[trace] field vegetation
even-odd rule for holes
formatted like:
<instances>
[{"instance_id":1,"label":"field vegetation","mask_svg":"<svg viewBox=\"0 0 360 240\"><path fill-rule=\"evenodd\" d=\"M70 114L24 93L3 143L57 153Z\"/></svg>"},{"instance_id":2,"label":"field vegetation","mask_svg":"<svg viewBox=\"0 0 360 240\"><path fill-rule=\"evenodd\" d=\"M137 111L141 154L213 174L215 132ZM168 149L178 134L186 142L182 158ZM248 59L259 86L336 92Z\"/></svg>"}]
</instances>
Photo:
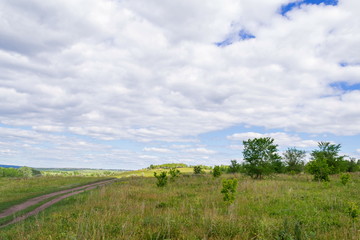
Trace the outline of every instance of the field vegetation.
<instances>
[{"instance_id":1,"label":"field vegetation","mask_svg":"<svg viewBox=\"0 0 360 240\"><path fill-rule=\"evenodd\" d=\"M176 163L151 166L145 169L129 172L122 172L115 175L120 179L112 184L63 200L35 217L31 217L23 222L3 228L0 234L0 239L148 239L265 239L288 240L323 239L360 239L360 171L360 162L354 159L339 155L341 146L321 141L317 149L312 151L310 161L305 164L305 152L290 147L281 157L278 153L277 146L272 138L261 138L244 141L244 163L232 160L230 165L207 167L199 165L191 166ZM3 192L11 192L19 186L26 185L28 181L35 181L27 187L34 190L38 179L39 190L33 191L37 194L73 184L95 178L79 176L68 176L61 179L71 180L67 183L49 176L34 178L4 178L0 180L9 181L18 181ZM17 196L12 200L9 196L0 202L5 201L5 205L29 197L11 193Z\"/></svg>"},{"instance_id":2,"label":"field vegetation","mask_svg":"<svg viewBox=\"0 0 360 240\"><path fill-rule=\"evenodd\" d=\"M0 178L0 211L4 210L4 209L33 197L52 192L63 190L70 188L80 186L92 182L94 182L105 179L107 178L102 177L72 177L50 176L40 176L42 177L24 178L6 178L4 177Z\"/></svg>"},{"instance_id":3,"label":"field vegetation","mask_svg":"<svg viewBox=\"0 0 360 240\"><path fill-rule=\"evenodd\" d=\"M338 175L330 175L330 182L313 181L311 175L275 175L262 180L255 180L243 174L224 174L216 178L209 174L195 175L180 175L177 180L170 182L164 187L157 187L155 178L134 177L121 179L117 183L64 200L37 216L1 230L0 239L359 239L360 235L359 211L360 177L358 173L353 173L349 182L344 186ZM230 184L236 186L236 191L225 191L232 195L224 200L223 189L231 189ZM229 182L224 185L227 179L236 179L237 184Z\"/></svg>"}]
</instances>

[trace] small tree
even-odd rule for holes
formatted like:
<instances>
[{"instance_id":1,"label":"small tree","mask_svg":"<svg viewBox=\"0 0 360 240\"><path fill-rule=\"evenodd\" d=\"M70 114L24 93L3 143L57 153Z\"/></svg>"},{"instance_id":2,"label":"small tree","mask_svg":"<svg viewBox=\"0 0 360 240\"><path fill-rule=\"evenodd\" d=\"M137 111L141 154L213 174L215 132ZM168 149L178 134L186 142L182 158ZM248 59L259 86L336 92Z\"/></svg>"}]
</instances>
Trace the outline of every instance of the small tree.
<instances>
[{"instance_id":1,"label":"small tree","mask_svg":"<svg viewBox=\"0 0 360 240\"><path fill-rule=\"evenodd\" d=\"M159 175L155 172L154 171L154 176L156 177L158 182L155 184L159 187L163 187L167 185L167 173L164 171L159 174Z\"/></svg>"},{"instance_id":2,"label":"small tree","mask_svg":"<svg viewBox=\"0 0 360 240\"><path fill-rule=\"evenodd\" d=\"M228 169L228 173L237 173L241 172L241 166L238 162L237 164L237 160L231 160L231 164Z\"/></svg>"},{"instance_id":3,"label":"small tree","mask_svg":"<svg viewBox=\"0 0 360 240\"><path fill-rule=\"evenodd\" d=\"M313 160L318 160L320 159L325 160L329 168L329 174L335 174L340 172L341 170L341 163L344 157L345 156L340 156L338 155L341 148L341 145L332 144L329 142L318 142L318 148L320 149L312 151L311 155Z\"/></svg>"},{"instance_id":4,"label":"small tree","mask_svg":"<svg viewBox=\"0 0 360 240\"><path fill-rule=\"evenodd\" d=\"M299 173L303 171L304 169L304 159L306 155L306 152L295 148L288 148L283 154L283 158L285 162L286 170L288 172Z\"/></svg>"},{"instance_id":5,"label":"small tree","mask_svg":"<svg viewBox=\"0 0 360 240\"><path fill-rule=\"evenodd\" d=\"M235 179L223 179L222 183L223 189L222 187L221 193L225 195L224 196L223 199L226 204L230 204L234 202L235 198L236 191L238 182L238 180L234 178Z\"/></svg>"},{"instance_id":6,"label":"small tree","mask_svg":"<svg viewBox=\"0 0 360 240\"><path fill-rule=\"evenodd\" d=\"M194 166L193 170L194 172L194 174L199 174L203 173L203 171L202 166L198 165L199 166Z\"/></svg>"},{"instance_id":7,"label":"small tree","mask_svg":"<svg viewBox=\"0 0 360 240\"><path fill-rule=\"evenodd\" d=\"M246 141L243 141L244 147L243 154L245 162L244 166L247 174L253 178L258 179L262 179L263 175L267 175L275 172L274 163L278 162L281 158L277 153L277 146L279 145L274 144L274 139L268 137L264 138L258 138L250 139Z\"/></svg>"},{"instance_id":8,"label":"small tree","mask_svg":"<svg viewBox=\"0 0 360 240\"><path fill-rule=\"evenodd\" d=\"M215 178L221 176L221 171L220 166L214 166L213 171L212 173Z\"/></svg>"},{"instance_id":9,"label":"small tree","mask_svg":"<svg viewBox=\"0 0 360 240\"><path fill-rule=\"evenodd\" d=\"M330 169L325 159L314 159L307 164L306 167L307 172L313 175L314 175L314 181L330 181L329 177L330 171Z\"/></svg>"},{"instance_id":10,"label":"small tree","mask_svg":"<svg viewBox=\"0 0 360 240\"><path fill-rule=\"evenodd\" d=\"M344 185L345 185L350 181L351 177L352 176L348 173L342 173L340 176L341 183Z\"/></svg>"},{"instance_id":11,"label":"small tree","mask_svg":"<svg viewBox=\"0 0 360 240\"><path fill-rule=\"evenodd\" d=\"M180 176L180 172L177 168L173 167L175 168L171 168L169 171L170 176L171 174L171 180L173 181L178 177Z\"/></svg>"}]
</instances>

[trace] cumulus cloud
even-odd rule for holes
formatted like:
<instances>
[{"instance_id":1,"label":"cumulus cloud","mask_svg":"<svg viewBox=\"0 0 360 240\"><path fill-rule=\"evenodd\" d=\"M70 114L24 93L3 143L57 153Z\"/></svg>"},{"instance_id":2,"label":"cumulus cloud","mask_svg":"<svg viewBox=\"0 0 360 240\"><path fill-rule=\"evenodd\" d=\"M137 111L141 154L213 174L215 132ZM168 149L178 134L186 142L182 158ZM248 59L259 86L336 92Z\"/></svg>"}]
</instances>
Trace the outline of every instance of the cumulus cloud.
<instances>
[{"instance_id":1,"label":"cumulus cloud","mask_svg":"<svg viewBox=\"0 0 360 240\"><path fill-rule=\"evenodd\" d=\"M37 0L32 1L15 0L0 2L0 109L0 123L10 126L32 128L35 135L45 133L62 134L79 135L105 141L126 140L146 143L154 141L171 142L195 142L200 134L240 125L257 126L309 133L331 133L341 135L360 135L360 115L357 104L360 99L360 89L346 90L332 86L340 82L352 85L360 83L360 25L360 6L357 0L341 0L337 6L315 5L303 5L288 12L283 17L279 12L281 6L293 1L285 0L238 1L234 0L192 1L152 1L69 0L48 2ZM277 138L285 144L293 142L300 146L310 146L313 142L279 134ZM256 38L238 41L240 31L249 33ZM215 44L231 38L230 45L219 47Z\"/></svg>"},{"instance_id":2,"label":"cumulus cloud","mask_svg":"<svg viewBox=\"0 0 360 240\"><path fill-rule=\"evenodd\" d=\"M143 151L148 152L153 152L164 153L168 153L172 152L172 150L164 148L149 147L145 147L143 150Z\"/></svg>"},{"instance_id":3,"label":"cumulus cloud","mask_svg":"<svg viewBox=\"0 0 360 240\"><path fill-rule=\"evenodd\" d=\"M313 147L318 145L317 141L311 140L304 140L299 137L300 136L294 135L290 135L286 133L282 132L278 132L265 134L253 132L247 132L243 133L236 133L232 135L227 137L229 140L236 141L246 141L249 139L258 138L269 137L274 139L275 144L277 144L281 147L301 147L299 148Z\"/></svg>"}]
</instances>

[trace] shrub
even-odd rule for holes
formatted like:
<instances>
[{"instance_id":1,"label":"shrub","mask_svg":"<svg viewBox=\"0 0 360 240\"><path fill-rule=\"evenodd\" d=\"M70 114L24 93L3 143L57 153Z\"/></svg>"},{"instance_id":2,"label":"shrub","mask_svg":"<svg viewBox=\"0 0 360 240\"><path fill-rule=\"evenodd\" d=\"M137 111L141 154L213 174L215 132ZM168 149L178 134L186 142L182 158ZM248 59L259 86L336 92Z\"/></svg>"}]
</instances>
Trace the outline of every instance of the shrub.
<instances>
[{"instance_id":1,"label":"shrub","mask_svg":"<svg viewBox=\"0 0 360 240\"><path fill-rule=\"evenodd\" d=\"M222 185L223 187L221 191L222 195L223 193L224 195L223 199L226 204L230 204L234 202L235 198L236 190L238 182L238 180L234 178L235 179L225 179L222 181Z\"/></svg>"},{"instance_id":2,"label":"shrub","mask_svg":"<svg viewBox=\"0 0 360 240\"><path fill-rule=\"evenodd\" d=\"M155 184L159 187L163 187L167 185L167 173L164 171L159 174L159 175L155 172L154 171L154 176L156 177L158 182Z\"/></svg>"},{"instance_id":3,"label":"shrub","mask_svg":"<svg viewBox=\"0 0 360 240\"><path fill-rule=\"evenodd\" d=\"M238 163L237 162L236 160L231 160L231 164L228 168L228 173L237 173L241 172L241 170L242 166Z\"/></svg>"},{"instance_id":4,"label":"shrub","mask_svg":"<svg viewBox=\"0 0 360 240\"><path fill-rule=\"evenodd\" d=\"M359 206L355 203L353 202L349 202L347 210L347 212L352 219L355 220L359 217L360 213L360 211Z\"/></svg>"},{"instance_id":5,"label":"shrub","mask_svg":"<svg viewBox=\"0 0 360 240\"><path fill-rule=\"evenodd\" d=\"M219 166L215 166L213 170L212 174L214 177L218 177L221 176L221 170Z\"/></svg>"},{"instance_id":6,"label":"shrub","mask_svg":"<svg viewBox=\"0 0 360 240\"><path fill-rule=\"evenodd\" d=\"M307 164L306 167L307 172L313 175L314 175L314 181L330 181L329 179L330 169L325 159L314 159Z\"/></svg>"},{"instance_id":7,"label":"shrub","mask_svg":"<svg viewBox=\"0 0 360 240\"><path fill-rule=\"evenodd\" d=\"M178 177L180 176L180 172L179 170L175 168L171 168L169 171L169 173L171 176L171 180L173 181Z\"/></svg>"},{"instance_id":8,"label":"shrub","mask_svg":"<svg viewBox=\"0 0 360 240\"><path fill-rule=\"evenodd\" d=\"M352 176L348 173L342 173L340 176L341 183L344 185L345 185L350 181L351 177Z\"/></svg>"},{"instance_id":9,"label":"shrub","mask_svg":"<svg viewBox=\"0 0 360 240\"><path fill-rule=\"evenodd\" d=\"M203 171L202 166L198 165L199 166L194 166L193 170L194 172L194 174L199 174L203 173Z\"/></svg>"}]
</instances>

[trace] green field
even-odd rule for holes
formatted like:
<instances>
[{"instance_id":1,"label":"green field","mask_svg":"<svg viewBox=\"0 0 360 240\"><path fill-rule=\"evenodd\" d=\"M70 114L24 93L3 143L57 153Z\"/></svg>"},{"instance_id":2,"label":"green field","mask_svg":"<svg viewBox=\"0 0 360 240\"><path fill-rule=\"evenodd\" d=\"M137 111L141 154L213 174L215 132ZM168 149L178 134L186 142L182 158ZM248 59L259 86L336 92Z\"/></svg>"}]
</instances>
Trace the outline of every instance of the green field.
<instances>
[{"instance_id":1,"label":"green field","mask_svg":"<svg viewBox=\"0 0 360 240\"><path fill-rule=\"evenodd\" d=\"M137 177L123 178L118 182L108 186L78 195L62 201L38 215L18 224L0 230L0 239L160 239L347 239L360 239L360 223L358 218L350 216L348 209L352 204L355 214L360 204L360 174L352 174L352 181L345 186L341 184L338 176L332 176L330 182L311 182L312 177L308 175L275 175L264 180L253 180L242 175L223 175L219 178L213 178L210 174L196 175L183 175L174 182L169 182L167 186L163 188L156 187L156 178ZM225 204L221 193L222 179L235 177L239 180L235 202L230 205Z\"/></svg>"},{"instance_id":2,"label":"green field","mask_svg":"<svg viewBox=\"0 0 360 240\"><path fill-rule=\"evenodd\" d=\"M0 211L5 209L12 205L25 201L27 199L48 193L63 190L70 188L80 186L92 182L98 181L107 178L103 177L78 177L46 176L41 177L25 178L0 178Z\"/></svg>"}]
</instances>

